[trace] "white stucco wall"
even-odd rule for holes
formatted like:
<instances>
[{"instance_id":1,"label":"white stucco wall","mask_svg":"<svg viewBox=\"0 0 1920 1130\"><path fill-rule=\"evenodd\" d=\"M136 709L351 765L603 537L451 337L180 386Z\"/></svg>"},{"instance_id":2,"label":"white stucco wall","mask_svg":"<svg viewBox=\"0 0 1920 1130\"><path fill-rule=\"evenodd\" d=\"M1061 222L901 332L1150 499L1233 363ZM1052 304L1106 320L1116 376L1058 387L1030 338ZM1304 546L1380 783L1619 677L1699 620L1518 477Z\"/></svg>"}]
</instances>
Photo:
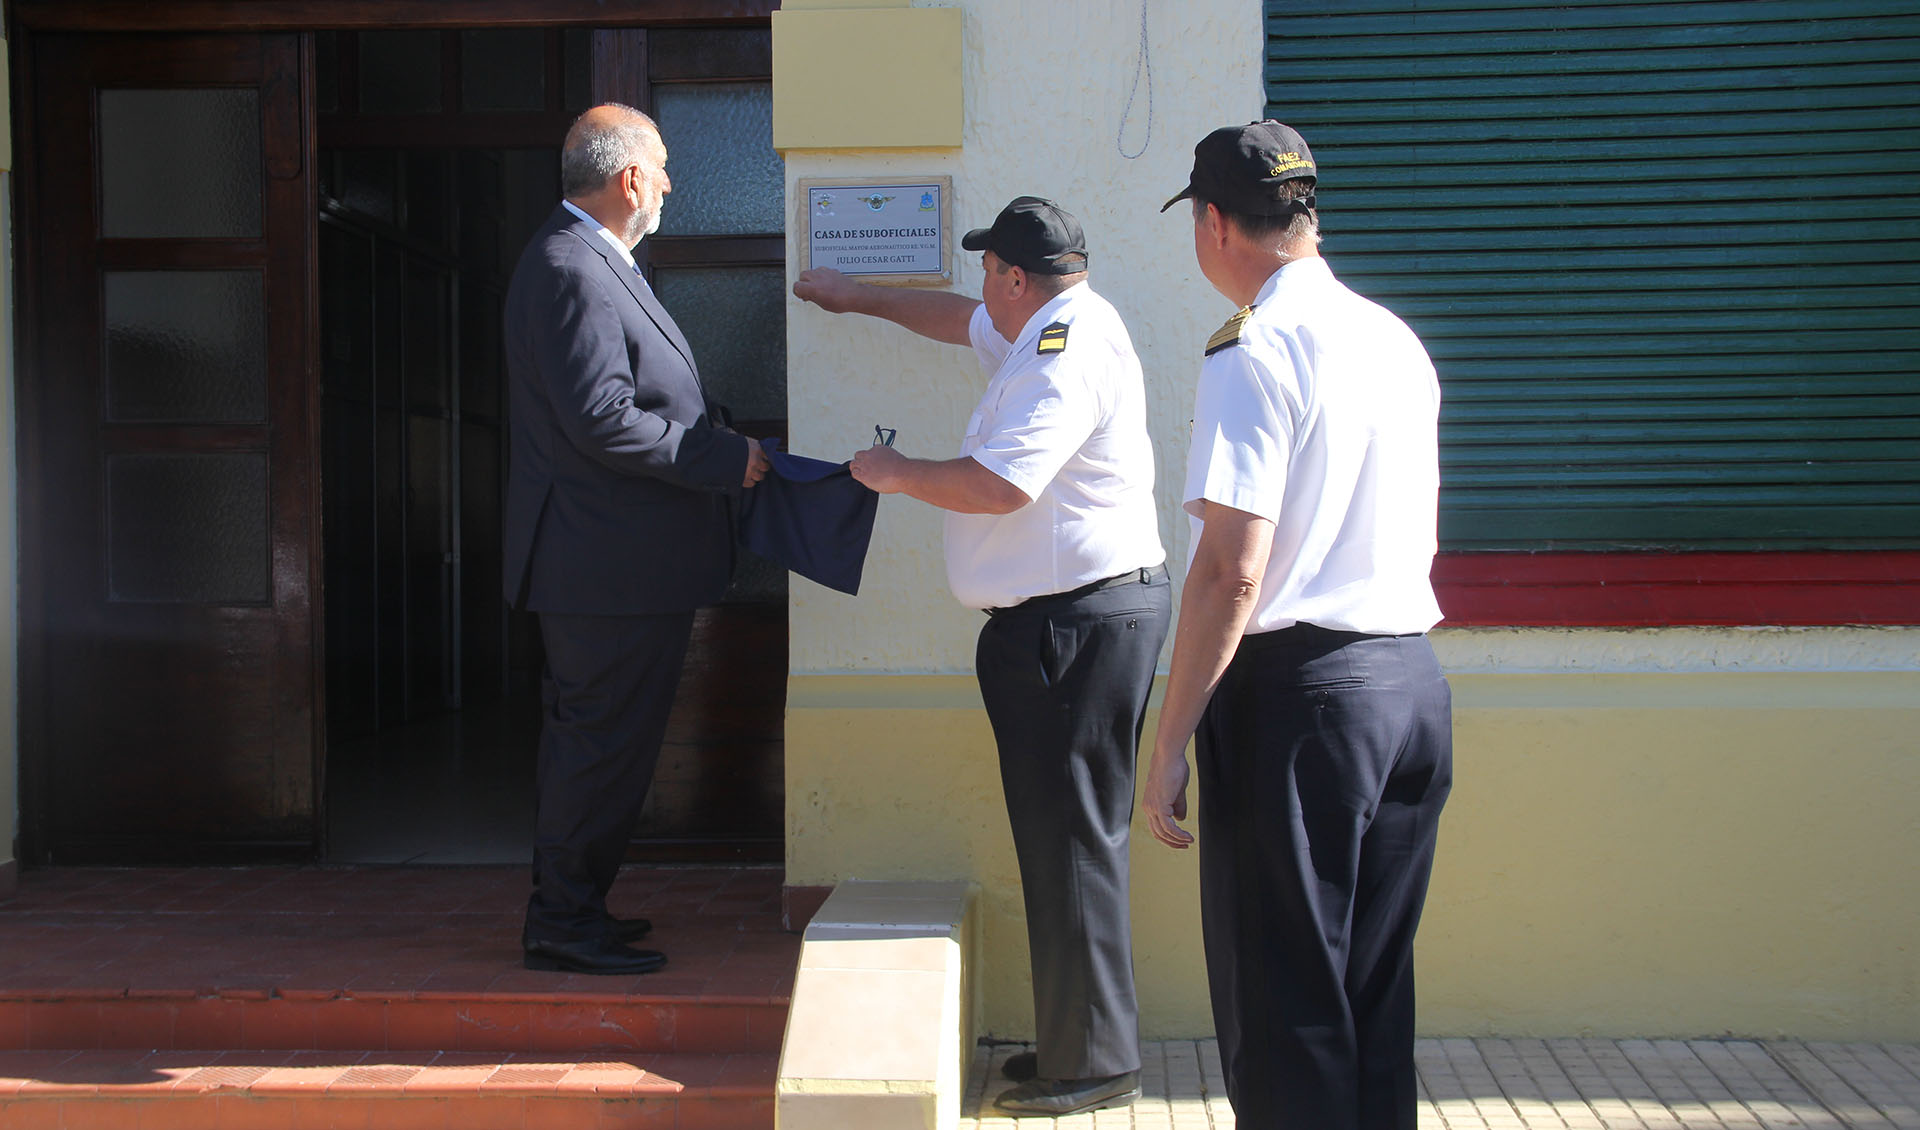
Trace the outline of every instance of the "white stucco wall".
<instances>
[{"instance_id":1,"label":"white stucco wall","mask_svg":"<svg viewBox=\"0 0 1920 1130\"><path fill-rule=\"evenodd\" d=\"M798 178L945 174L953 178L953 224L958 231L989 224L1005 202L1022 193L1051 197L1082 220L1091 253L1091 285L1121 311L1144 365L1158 468L1163 537L1171 557L1184 560L1186 519L1175 521L1193 384L1205 339L1234 309L1200 277L1192 259L1190 215L1181 207L1159 215L1160 205L1186 185L1194 142L1215 126L1261 117L1263 99L1257 46L1262 33L1258 2L1148 5L1152 100L1142 75L1126 128L1127 152L1146 151L1130 161L1115 143L1136 73L1141 9L1135 2L962 0L964 27L965 144L958 150L786 152L790 216ZM790 299L788 330L791 448L800 454L842 459L870 441L875 424L899 428L898 448L911 455L950 458L987 379L969 350L930 342L875 318L830 315ZM791 597L791 663L796 674L847 672L970 672L980 615L957 605L946 588L938 512L909 499L883 498L860 597L845 597L795 577ZM981 280L979 255L960 251L953 290L977 298ZM788 258L794 276L804 265L804 232L791 231ZM906 90L872 92L875 97L913 98Z\"/></svg>"}]
</instances>

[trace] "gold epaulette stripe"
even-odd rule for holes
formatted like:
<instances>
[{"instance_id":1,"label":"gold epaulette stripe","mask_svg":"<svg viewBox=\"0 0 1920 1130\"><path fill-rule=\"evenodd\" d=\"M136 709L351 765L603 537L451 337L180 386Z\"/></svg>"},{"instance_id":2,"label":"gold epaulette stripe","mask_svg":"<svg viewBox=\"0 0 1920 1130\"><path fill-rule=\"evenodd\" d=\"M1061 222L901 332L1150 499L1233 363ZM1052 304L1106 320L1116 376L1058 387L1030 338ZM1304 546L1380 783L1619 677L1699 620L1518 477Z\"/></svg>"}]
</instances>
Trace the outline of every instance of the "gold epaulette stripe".
<instances>
[{"instance_id":1,"label":"gold epaulette stripe","mask_svg":"<svg viewBox=\"0 0 1920 1130\"><path fill-rule=\"evenodd\" d=\"M1054 322L1042 329L1036 345L1036 353L1043 354L1065 351L1069 326L1065 322Z\"/></svg>"},{"instance_id":2,"label":"gold epaulette stripe","mask_svg":"<svg viewBox=\"0 0 1920 1130\"><path fill-rule=\"evenodd\" d=\"M1244 326L1253 311L1253 307L1249 306L1240 309L1227 320L1208 340L1204 355L1208 356L1238 343L1241 339Z\"/></svg>"}]
</instances>

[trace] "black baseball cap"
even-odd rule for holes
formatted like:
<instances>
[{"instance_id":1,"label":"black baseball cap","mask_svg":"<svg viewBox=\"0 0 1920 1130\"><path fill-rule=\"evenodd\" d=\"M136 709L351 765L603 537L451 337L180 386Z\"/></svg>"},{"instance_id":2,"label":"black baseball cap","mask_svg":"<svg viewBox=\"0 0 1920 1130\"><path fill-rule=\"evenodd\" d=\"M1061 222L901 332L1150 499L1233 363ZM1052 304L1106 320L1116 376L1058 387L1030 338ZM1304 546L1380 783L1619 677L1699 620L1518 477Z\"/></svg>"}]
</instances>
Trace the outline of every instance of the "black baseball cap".
<instances>
[{"instance_id":1,"label":"black baseball cap","mask_svg":"<svg viewBox=\"0 0 1920 1130\"><path fill-rule=\"evenodd\" d=\"M1188 186L1165 204L1162 213L1182 199L1196 197L1215 204L1225 212L1245 215L1276 216L1315 207L1312 193L1297 201L1282 201L1278 187L1286 181L1302 179L1317 183L1317 170L1311 154L1301 134L1275 120L1265 120L1213 130L1195 146L1195 161Z\"/></svg>"},{"instance_id":2,"label":"black baseball cap","mask_svg":"<svg viewBox=\"0 0 1920 1130\"><path fill-rule=\"evenodd\" d=\"M1035 274L1064 275L1086 270L1087 252L1083 230L1077 219L1051 201L1031 196L1021 196L1009 203L997 216L991 227L971 230L962 237L961 246L970 251L990 250L1003 261ZM1061 259L1075 256L1079 259L1062 264Z\"/></svg>"}]
</instances>

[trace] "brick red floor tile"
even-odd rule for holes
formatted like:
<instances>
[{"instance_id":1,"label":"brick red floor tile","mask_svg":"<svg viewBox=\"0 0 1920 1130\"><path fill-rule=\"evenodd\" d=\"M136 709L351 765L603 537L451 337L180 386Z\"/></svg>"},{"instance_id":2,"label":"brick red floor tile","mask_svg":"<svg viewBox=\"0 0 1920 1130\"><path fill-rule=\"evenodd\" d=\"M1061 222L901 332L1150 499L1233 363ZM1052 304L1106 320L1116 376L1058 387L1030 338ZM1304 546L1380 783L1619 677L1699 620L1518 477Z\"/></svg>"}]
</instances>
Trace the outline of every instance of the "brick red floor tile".
<instances>
[{"instance_id":1,"label":"brick red floor tile","mask_svg":"<svg viewBox=\"0 0 1920 1130\"><path fill-rule=\"evenodd\" d=\"M512 1051L526 1050L532 1047L531 1005L523 1003L500 1003L485 1001L467 1001L458 1007L454 1046L459 1050Z\"/></svg>"},{"instance_id":2,"label":"brick red floor tile","mask_svg":"<svg viewBox=\"0 0 1920 1130\"><path fill-rule=\"evenodd\" d=\"M720 1077L725 1067L726 1056L675 1053L649 1057L642 1062L649 1076L692 1090L700 1090L712 1086Z\"/></svg>"},{"instance_id":3,"label":"brick red floor tile","mask_svg":"<svg viewBox=\"0 0 1920 1130\"><path fill-rule=\"evenodd\" d=\"M227 999L209 995L178 1005L174 1023L174 1041L177 1046L195 1048L222 1049L238 1047L242 1043L243 1015L248 1002Z\"/></svg>"},{"instance_id":4,"label":"brick red floor tile","mask_svg":"<svg viewBox=\"0 0 1920 1130\"><path fill-rule=\"evenodd\" d=\"M133 1100L119 1099L84 1102L62 1101L61 1130L124 1130L137 1122L139 1108L142 1104Z\"/></svg>"},{"instance_id":5,"label":"brick red floor tile","mask_svg":"<svg viewBox=\"0 0 1920 1130\"><path fill-rule=\"evenodd\" d=\"M773 1054L734 1054L727 1057L715 1081L714 1087L736 1091L764 1094L772 1094L778 1071L778 1056Z\"/></svg>"},{"instance_id":6,"label":"brick red floor tile","mask_svg":"<svg viewBox=\"0 0 1920 1130\"><path fill-rule=\"evenodd\" d=\"M221 1099L216 1096L205 1096L193 1099L174 1098L164 1102L146 1102L135 1104L133 1111L134 1121L129 1124L135 1130L208 1130L218 1125L218 1105ZM280 1130L271 1119L251 1119L248 1125L261 1126L265 1130Z\"/></svg>"},{"instance_id":7,"label":"brick red floor tile","mask_svg":"<svg viewBox=\"0 0 1920 1130\"><path fill-rule=\"evenodd\" d=\"M680 1009L676 1018L673 1033L673 1050L684 1053L704 1053L725 1052L746 1046L748 1038L749 1013L746 1007L728 1005Z\"/></svg>"},{"instance_id":8,"label":"brick red floor tile","mask_svg":"<svg viewBox=\"0 0 1920 1130\"><path fill-rule=\"evenodd\" d=\"M0 1053L0 1102L10 1098L19 1092L25 1083L59 1067L80 1053L69 1050L50 1050L46 1051L21 1051Z\"/></svg>"},{"instance_id":9,"label":"brick red floor tile","mask_svg":"<svg viewBox=\"0 0 1920 1130\"><path fill-rule=\"evenodd\" d=\"M99 1047L101 1023L99 1002L84 1000L31 1001L27 1006L29 1036L28 1047L47 1049L90 1049Z\"/></svg>"},{"instance_id":10,"label":"brick red floor tile","mask_svg":"<svg viewBox=\"0 0 1920 1130\"><path fill-rule=\"evenodd\" d=\"M201 1068L183 1077L175 1089L175 1093L248 1088L268 1074L279 1063L264 1063L246 1064L234 1062L219 1062Z\"/></svg>"},{"instance_id":11,"label":"brick red floor tile","mask_svg":"<svg viewBox=\"0 0 1920 1130\"><path fill-rule=\"evenodd\" d=\"M719 1098L683 1098L677 1102L677 1118L674 1124L677 1130L771 1130L774 1126L774 1103L772 1099L758 1100Z\"/></svg>"},{"instance_id":12,"label":"brick red floor tile","mask_svg":"<svg viewBox=\"0 0 1920 1130\"><path fill-rule=\"evenodd\" d=\"M211 1130L294 1130L298 1123L299 1103L295 1099L244 1095L222 1095L215 1098ZM209 1123L202 1121L196 1124L186 1122L182 1127L198 1125L199 1130L209 1130ZM143 1123L141 1130L147 1130ZM172 1104L153 1104L159 1106Z\"/></svg>"},{"instance_id":13,"label":"brick red floor tile","mask_svg":"<svg viewBox=\"0 0 1920 1130\"><path fill-rule=\"evenodd\" d=\"M324 1098L317 1100L299 1100L295 1102L295 1115L294 1130L376 1130L375 1116L385 1100L357 1098Z\"/></svg>"},{"instance_id":14,"label":"brick red floor tile","mask_svg":"<svg viewBox=\"0 0 1920 1130\"><path fill-rule=\"evenodd\" d=\"M318 1006L308 1001L270 1000L249 1001L242 1010L241 1046L252 1048L279 1048L291 1050L331 1047L316 1042L315 1016Z\"/></svg>"},{"instance_id":15,"label":"brick red floor tile","mask_svg":"<svg viewBox=\"0 0 1920 1130\"><path fill-rule=\"evenodd\" d=\"M176 1046L174 1039L179 1008L177 1001L124 998L111 1004L103 1005L100 1013L102 1029L100 1042L101 1046L128 1047L169 1048Z\"/></svg>"},{"instance_id":16,"label":"brick red floor tile","mask_svg":"<svg viewBox=\"0 0 1920 1130\"><path fill-rule=\"evenodd\" d=\"M329 1085L327 1091L329 1095L357 1092L400 1092L405 1084L420 1074L424 1069L417 1065L388 1063L383 1061L363 1063L347 1069Z\"/></svg>"},{"instance_id":17,"label":"brick red floor tile","mask_svg":"<svg viewBox=\"0 0 1920 1130\"><path fill-rule=\"evenodd\" d=\"M63 1103L58 1100L11 1100L0 1096L0 1125L5 1125L10 1130L61 1130L62 1111Z\"/></svg>"},{"instance_id":18,"label":"brick red floor tile","mask_svg":"<svg viewBox=\"0 0 1920 1130\"><path fill-rule=\"evenodd\" d=\"M406 1095L426 1095L452 1097L469 1097L479 1094L485 1083L500 1066L499 1057L492 1057L483 1061L466 1064L450 1063L437 1058L425 1069L415 1074L401 1086Z\"/></svg>"},{"instance_id":19,"label":"brick red floor tile","mask_svg":"<svg viewBox=\"0 0 1920 1130\"><path fill-rule=\"evenodd\" d=\"M391 1049L445 1049L455 1047L460 1026L457 1007L445 1002L395 1001L382 1004L385 1018L384 1047Z\"/></svg>"}]
</instances>

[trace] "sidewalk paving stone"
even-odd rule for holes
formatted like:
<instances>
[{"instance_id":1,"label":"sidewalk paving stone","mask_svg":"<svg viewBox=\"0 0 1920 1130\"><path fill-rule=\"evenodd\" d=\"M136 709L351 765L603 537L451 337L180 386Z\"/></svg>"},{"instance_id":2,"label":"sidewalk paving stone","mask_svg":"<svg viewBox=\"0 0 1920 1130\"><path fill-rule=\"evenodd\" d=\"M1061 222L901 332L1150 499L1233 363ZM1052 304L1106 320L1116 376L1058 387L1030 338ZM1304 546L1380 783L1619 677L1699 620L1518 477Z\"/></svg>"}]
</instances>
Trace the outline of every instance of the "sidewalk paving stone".
<instances>
[{"instance_id":1,"label":"sidewalk paving stone","mask_svg":"<svg viewBox=\"0 0 1920 1130\"><path fill-rule=\"evenodd\" d=\"M1468 1039L1418 1040L1419 1130L1920 1130L1920 1045L1736 1040ZM1236 1124L1226 1099L1216 1040L1174 1040L1142 1045L1142 1098L1130 1109L1108 1110L1057 1119L1012 1119L994 1109L991 1100L1011 1085L999 1075L1004 1060L1027 1047L1007 1044L979 1048L962 1106L960 1130L1229 1130Z\"/></svg>"}]
</instances>

